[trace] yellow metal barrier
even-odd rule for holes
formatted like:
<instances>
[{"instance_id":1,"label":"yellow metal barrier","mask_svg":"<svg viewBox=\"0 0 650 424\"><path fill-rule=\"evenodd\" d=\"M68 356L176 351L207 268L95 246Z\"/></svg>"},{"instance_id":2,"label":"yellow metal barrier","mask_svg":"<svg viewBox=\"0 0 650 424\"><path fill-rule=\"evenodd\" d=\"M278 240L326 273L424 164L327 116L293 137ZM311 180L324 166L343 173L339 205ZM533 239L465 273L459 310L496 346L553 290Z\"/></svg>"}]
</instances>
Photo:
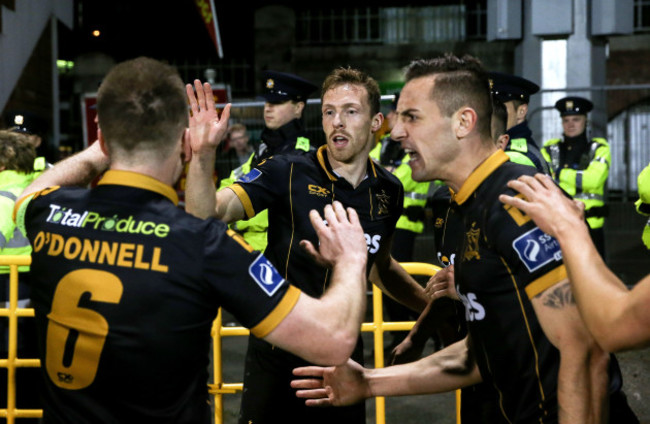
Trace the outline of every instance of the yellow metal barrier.
<instances>
[{"instance_id":1,"label":"yellow metal barrier","mask_svg":"<svg viewBox=\"0 0 650 424\"><path fill-rule=\"evenodd\" d=\"M245 327L223 327L221 311L214 322L212 331L214 363L214 383L209 385L209 391L214 397L215 424L223 424L223 394L233 394L244 389L242 383L224 383L222 368L222 337L229 336L244 336L250 333ZM362 323L361 332L374 332L374 340L375 368L380 368L384 366L384 331L408 331L414 326L414 321L398 322L383 322L382 291L373 285L373 322ZM409 274L414 275L432 276L441 268L429 263L400 263ZM376 424L385 424L385 397L376 397ZM460 423L460 390L456 390L456 411L457 423Z\"/></svg>"},{"instance_id":2,"label":"yellow metal barrier","mask_svg":"<svg viewBox=\"0 0 650 424\"><path fill-rule=\"evenodd\" d=\"M23 256L0 256L0 265L9 265L10 272L9 308L0 308L0 317L8 317L9 342L8 347L8 358L4 359L0 358L0 367L7 368L7 409L0 409L0 418L6 418L7 424L13 424L16 418L42 418L43 411L39 409L16 409L16 367L40 367L40 360L34 358L26 359L17 357L18 325L18 318L29 317L34 317L34 310L30 308L18 308L18 266L30 265L32 258ZM223 383L223 377L221 356L222 348L222 337L233 336L245 336L250 333L245 327L222 327L222 314L220 310L212 326L214 369L213 384L209 384L209 393L214 396L214 407L215 423L219 424L223 422L223 394L233 394L243 389L243 383ZM384 331L407 331L411 329L415 322L383 322L382 292L373 285L373 321L369 323L363 323L361 331L374 333L375 368L379 368L384 366L383 348L384 344ZM413 275L432 276L441 268L430 264L421 263L401 263L406 271ZM376 402L376 424L385 424L385 401L384 397L377 397ZM459 397L460 391L456 391L456 408L457 422L460 423L459 412Z\"/></svg>"},{"instance_id":3,"label":"yellow metal barrier","mask_svg":"<svg viewBox=\"0 0 650 424\"><path fill-rule=\"evenodd\" d=\"M16 385L15 383L17 367L40 367L40 361L37 359L25 359L17 358L18 324L18 318L35 316L33 308L18 308L18 267L31 264L31 257L21 256L0 256L0 265L8 265L10 268L10 273L9 308L0 308L0 317L8 317L8 358L4 359L0 359L0 367L7 368L7 405L6 409L0 409L0 417L5 418L8 424L13 424L16 418L38 418L42 417L42 410L23 409L23 410L16 409Z\"/></svg>"}]
</instances>

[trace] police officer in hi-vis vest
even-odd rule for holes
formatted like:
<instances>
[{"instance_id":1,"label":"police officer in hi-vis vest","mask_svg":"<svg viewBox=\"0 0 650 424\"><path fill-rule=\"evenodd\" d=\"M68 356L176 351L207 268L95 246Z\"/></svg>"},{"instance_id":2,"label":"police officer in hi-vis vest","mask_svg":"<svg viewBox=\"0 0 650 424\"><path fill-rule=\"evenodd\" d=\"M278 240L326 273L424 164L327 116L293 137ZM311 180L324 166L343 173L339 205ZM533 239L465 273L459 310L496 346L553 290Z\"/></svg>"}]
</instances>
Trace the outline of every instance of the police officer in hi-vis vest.
<instances>
[{"instance_id":1,"label":"police officer in hi-vis vest","mask_svg":"<svg viewBox=\"0 0 650 424\"><path fill-rule=\"evenodd\" d=\"M509 137L509 141L504 150L512 162L535 167L538 171L546 174L550 173L546 162L541 154L538 146L534 140L526 119L527 115L530 96L540 91L538 85L522 77L498 72L489 72L492 95L505 105L507 112L507 118L506 133Z\"/></svg>"},{"instance_id":2,"label":"police officer in hi-vis vest","mask_svg":"<svg viewBox=\"0 0 650 424\"><path fill-rule=\"evenodd\" d=\"M563 129L563 137L548 140L544 144L542 152L551 169L553 178L566 192L585 204L585 214L593 241L602 257L606 259L605 252L604 225L607 208L605 204L605 189L611 161L610 148L605 138L587 137L587 113L593 109L593 103L585 98L571 96L560 99L556 102L555 107L560 113Z\"/></svg>"},{"instance_id":3,"label":"police officer in hi-vis vest","mask_svg":"<svg viewBox=\"0 0 650 424\"><path fill-rule=\"evenodd\" d=\"M231 172L230 177L221 181L219 189L229 186L239 179L244 176L263 160L273 155L284 154L302 154L314 149L310 142L301 120L308 96L319 87L306 80L295 75L276 71L266 71L262 74L264 86L264 91L260 96L265 100L264 113L265 127L261 134L261 142L255 149L248 161ZM266 210L247 220L237 221L233 226L255 250L264 251L267 244L268 215Z\"/></svg>"}]
</instances>

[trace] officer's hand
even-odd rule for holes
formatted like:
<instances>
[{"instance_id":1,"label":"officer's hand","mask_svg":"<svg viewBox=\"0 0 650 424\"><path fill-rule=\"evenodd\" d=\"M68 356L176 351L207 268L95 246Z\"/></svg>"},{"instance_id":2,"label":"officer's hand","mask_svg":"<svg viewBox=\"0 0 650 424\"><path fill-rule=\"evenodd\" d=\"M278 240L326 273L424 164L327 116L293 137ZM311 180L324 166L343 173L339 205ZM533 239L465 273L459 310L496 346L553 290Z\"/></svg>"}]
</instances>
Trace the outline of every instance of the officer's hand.
<instances>
[{"instance_id":1,"label":"officer's hand","mask_svg":"<svg viewBox=\"0 0 650 424\"><path fill-rule=\"evenodd\" d=\"M432 276L427 283L425 289L425 293L433 300L443 297L448 297L455 300L460 300L455 288L454 268L452 264L451 266L442 269Z\"/></svg>"},{"instance_id":2,"label":"officer's hand","mask_svg":"<svg viewBox=\"0 0 650 424\"><path fill-rule=\"evenodd\" d=\"M214 151L225 136L227 131L231 105L227 104L219 118L215 105L214 98L211 86L208 82L202 84L198 79L194 81L194 90L191 84L186 84L186 92L190 106L189 128L190 130L190 142L193 154L199 154Z\"/></svg>"},{"instance_id":3,"label":"officer's hand","mask_svg":"<svg viewBox=\"0 0 650 424\"><path fill-rule=\"evenodd\" d=\"M515 180L508 181L508 186L522 194L524 198L505 195L500 195L499 200L508 205L516 207L531 217L542 231L557 238L558 234L563 231L570 231L584 225L584 209L579 206L571 199L565 196L548 175L537 174L533 177L524 175Z\"/></svg>"},{"instance_id":4,"label":"officer's hand","mask_svg":"<svg viewBox=\"0 0 650 424\"><path fill-rule=\"evenodd\" d=\"M295 368L292 374L304 378L292 380L291 387L297 390L296 397L308 399L304 402L308 406L341 406L355 404L371 396L370 390L365 378L365 369L360 365L349 358L347 363L336 367L324 367L312 366Z\"/></svg>"},{"instance_id":5,"label":"officer's hand","mask_svg":"<svg viewBox=\"0 0 650 424\"><path fill-rule=\"evenodd\" d=\"M316 210L311 210L309 214L310 219L319 239L319 246L317 250L310 241L302 240L300 244L320 266L330 268L340 261L352 261L365 264L367 260L367 249L364 235L356 211L350 208L345 209L340 202L336 201L331 205L327 205L324 210L324 221Z\"/></svg>"}]
</instances>

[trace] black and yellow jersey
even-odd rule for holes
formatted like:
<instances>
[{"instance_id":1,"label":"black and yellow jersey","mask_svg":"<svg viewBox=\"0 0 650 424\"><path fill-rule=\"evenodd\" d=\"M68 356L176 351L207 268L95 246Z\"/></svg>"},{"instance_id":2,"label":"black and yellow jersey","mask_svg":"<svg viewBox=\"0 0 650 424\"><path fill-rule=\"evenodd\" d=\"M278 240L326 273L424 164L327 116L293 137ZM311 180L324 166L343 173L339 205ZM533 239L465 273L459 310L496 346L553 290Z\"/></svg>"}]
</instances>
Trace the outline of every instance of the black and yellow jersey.
<instances>
[{"instance_id":1,"label":"black and yellow jersey","mask_svg":"<svg viewBox=\"0 0 650 424\"><path fill-rule=\"evenodd\" d=\"M19 204L15 211L17 224L25 230L33 248L31 273L32 295L40 341L40 354L47 381L45 422L106 423L130 422L183 423L210 423L207 385L211 326L221 305L259 337L265 336L287 315L297 301L300 291L287 283L263 255L255 251L221 221L197 219L176 207L177 197L173 188L145 175L123 171L108 171L94 189L56 187L38 192Z\"/></svg>"},{"instance_id":2,"label":"black and yellow jersey","mask_svg":"<svg viewBox=\"0 0 650 424\"><path fill-rule=\"evenodd\" d=\"M367 176L355 189L349 182L335 174L328 161L326 146L322 146L318 151L298 156L274 156L262 162L248 174L231 187L241 201L249 218L254 216L257 212L268 208L269 217L268 244L265 254L283 276L309 295L319 297L323 292L329 277L328 270L316 265L299 244L300 240L310 240L316 247L318 240L309 218L309 211L315 209L322 215L325 206L336 200L356 210L365 234L369 254L368 271L381 245L392 236L397 221L402 213L403 201L403 189L398 179L381 167L377 166L369 159L367 163Z\"/></svg>"},{"instance_id":3,"label":"black and yellow jersey","mask_svg":"<svg viewBox=\"0 0 650 424\"><path fill-rule=\"evenodd\" d=\"M529 423L557 422L557 382L559 362L559 352L546 337L533 309L531 299L567 277L558 241L541 231L529 217L517 209L503 204L497 199L500 194L516 195L514 191L507 187L507 182L524 174L533 176L536 169L509 162L505 152L497 151L482 163L469 177L454 198L462 217L464 229L458 241L459 250L455 259L455 274L457 290L465 306L468 330L483 380L493 385L499 393L501 411L508 422Z\"/></svg>"}]
</instances>

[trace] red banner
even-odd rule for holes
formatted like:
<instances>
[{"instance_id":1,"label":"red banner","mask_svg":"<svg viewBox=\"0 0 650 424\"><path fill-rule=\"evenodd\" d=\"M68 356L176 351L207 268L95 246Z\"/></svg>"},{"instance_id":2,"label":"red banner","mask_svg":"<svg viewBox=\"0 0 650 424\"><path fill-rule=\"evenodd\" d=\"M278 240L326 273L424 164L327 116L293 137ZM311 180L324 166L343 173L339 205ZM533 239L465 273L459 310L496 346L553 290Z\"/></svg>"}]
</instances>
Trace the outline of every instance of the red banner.
<instances>
[{"instance_id":1,"label":"red banner","mask_svg":"<svg viewBox=\"0 0 650 424\"><path fill-rule=\"evenodd\" d=\"M214 4L214 0L194 0L196 6L202 19L203 20L210 35L216 47L219 58L223 58L223 52L215 7Z\"/></svg>"}]
</instances>

